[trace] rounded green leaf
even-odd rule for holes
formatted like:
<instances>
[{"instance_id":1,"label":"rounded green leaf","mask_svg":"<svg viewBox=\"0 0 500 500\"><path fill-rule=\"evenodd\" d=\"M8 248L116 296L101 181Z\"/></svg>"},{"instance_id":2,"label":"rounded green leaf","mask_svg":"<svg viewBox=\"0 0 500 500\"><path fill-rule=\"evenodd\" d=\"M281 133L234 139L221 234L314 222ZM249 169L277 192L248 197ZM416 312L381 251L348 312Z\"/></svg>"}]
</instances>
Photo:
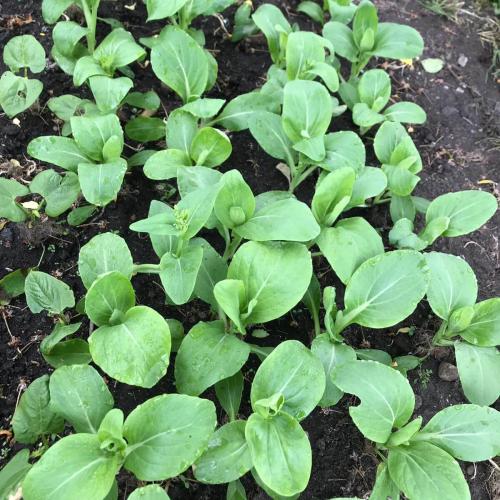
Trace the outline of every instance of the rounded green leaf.
<instances>
[{"instance_id":1,"label":"rounded green leaf","mask_svg":"<svg viewBox=\"0 0 500 500\"><path fill-rule=\"evenodd\" d=\"M450 219L448 227L442 236L455 237L470 233L479 228L489 220L497 210L498 206L496 198L491 194L486 192L475 190L469 190L457 192L449 193L439 196L430 203L426 213L426 224L440 217L447 217Z\"/></svg>"},{"instance_id":2,"label":"rounded green leaf","mask_svg":"<svg viewBox=\"0 0 500 500\"><path fill-rule=\"evenodd\" d=\"M3 50L3 59L5 64L9 67L11 71L16 73L23 68L29 68L32 73L39 73L44 70L46 63L45 59L46 55L43 47L33 35L22 35L11 38L6 44Z\"/></svg>"},{"instance_id":3,"label":"rounded green leaf","mask_svg":"<svg viewBox=\"0 0 500 500\"><path fill-rule=\"evenodd\" d=\"M375 112L379 112L385 107L389 100L391 93L391 85L390 78L387 72L381 69L373 69L365 72L360 79L358 85L358 89L359 97L362 103L366 104L369 108Z\"/></svg>"},{"instance_id":4,"label":"rounded green leaf","mask_svg":"<svg viewBox=\"0 0 500 500\"><path fill-rule=\"evenodd\" d=\"M117 271L130 279L133 271L133 260L129 249L124 239L113 233L104 233L94 237L80 249L78 264L79 274L87 290L99 275L113 271Z\"/></svg>"},{"instance_id":5,"label":"rounded green leaf","mask_svg":"<svg viewBox=\"0 0 500 500\"><path fill-rule=\"evenodd\" d=\"M345 307L343 314L343 321L373 328L383 328L395 325L413 313L420 301L426 293L429 277L429 271L426 266L424 257L418 252L407 250L397 250L373 257L361 264L351 277L347 285L344 299Z\"/></svg>"},{"instance_id":6,"label":"rounded green leaf","mask_svg":"<svg viewBox=\"0 0 500 500\"><path fill-rule=\"evenodd\" d=\"M135 490L128 496L127 500L168 500L170 498L162 487L156 484L152 484L147 486L142 487Z\"/></svg>"},{"instance_id":7,"label":"rounded green leaf","mask_svg":"<svg viewBox=\"0 0 500 500\"><path fill-rule=\"evenodd\" d=\"M500 298L491 298L473 305L474 315L468 327L464 331L459 332L460 336L472 344L485 347L492 347L500 345Z\"/></svg>"},{"instance_id":8,"label":"rounded green leaf","mask_svg":"<svg viewBox=\"0 0 500 500\"><path fill-rule=\"evenodd\" d=\"M216 417L215 408L212 402L195 397L175 394L164 394L148 400L133 410L126 420L124 425L123 436L128 441L127 456L124 466L136 475L141 481L161 481L179 475L198 459L205 450L212 435L216 424Z\"/></svg>"},{"instance_id":9,"label":"rounded green leaf","mask_svg":"<svg viewBox=\"0 0 500 500\"><path fill-rule=\"evenodd\" d=\"M256 411L256 403L260 400L270 398L275 395L283 395L284 402L281 411L285 412L299 420L304 418L317 406L325 391L325 375L322 363L312 352L299 342L294 340L288 340L276 347L260 366L256 373L252 384L251 395L252 408Z\"/></svg>"},{"instance_id":10,"label":"rounded green leaf","mask_svg":"<svg viewBox=\"0 0 500 500\"><path fill-rule=\"evenodd\" d=\"M245 430L246 422L239 420L227 424L219 428L211 437L206 451L196 462L193 466L195 478L200 481L211 484L223 484L236 480L248 472L253 466L252 460L245 437Z\"/></svg>"},{"instance_id":11,"label":"rounded green leaf","mask_svg":"<svg viewBox=\"0 0 500 500\"><path fill-rule=\"evenodd\" d=\"M139 117L134 118L127 123L125 127L125 132L128 138L142 143L156 141L163 139L165 136L165 122L160 118L139 116Z\"/></svg>"},{"instance_id":12,"label":"rounded green leaf","mask_svg":"<svg viewBox=\"0 0 500 500\"><path fill-rule=\"evenodd\" d=\"M198 131L194 137L190 147L190 155L197 165L209 167L215 167L220 165L230 157L232 150L232 146L228 137L220 130L210 127L203 127Z\"/></svg>"},{"instance_id":13,"label":"rounded green leaf","mask_svg":"<svg viewBox=\"0 0 500 500\"><path fill-rule=\"evenodd\" d=\"M19 197L25 196L29 194L29 189L25 186L13 179L0 178L0 217L4 217L14 222L21 222L25 220L27 215L24 209L17 203L16 199Z\"/></svg>"},{"instance_id":14,"label":"rounded green leaf","mask_svg":"<svg viewBox=\"0 0 500 500\"><path fill-rule=\"evenodd\" d=\"M228 278L243 281L246 293L247 305L253 300L253 308L245 320L247 325L270 321L280 317L298 304L308 288L312 273L312 266L311 255L304 245L297 243L267 243L247 242L239 248L232 260L228 272Z\"/></svg>"},{"instance_id":15,"label":"rounded green leaf","mask_svg":"<svg viewBox=\"0 0 500 500\"><path fill-rule=\"evenodd\" d=\"M179 11L187 2L187 0L174 0L167 2L160 0L147 0L146 4L147 6L148 17L148 21L163 19L167 17L171 17Z\"/></svg>"},{"instance_id":16,"label":"rounded green leaf","mask_svg":"<svg viewBox=\"0 0 500 500\"><path fill-rule=\"evenodd\" d=\"M384 112L384 116L391 121L402 123L421 124L425 123L427 116L425 111L418 105L412 102L398 102L388 107Z\"/></svg>"},{"instance_id":17,"label":"rounded green leaf","mask_svg":"<svg viewBox=\"0 0 500 500\"><path fill-rule=\"evenodd\" d=\"M340 131L338 132L330 133L325 136L325 143L326 155L320 164L323 169L331 171L335 169L339 169L345 167L350 167L357 172L365 166L366 156L365 146L359 136L355 133L351 131Z\"/></svg>"},{"instance_id":18,"label":"rounded green leaf","mask_svg":"<svg viewBox=\"0 0 500 500\"><path fill-rule=\"evenodd\" d=\"M347 26L341 22L335 21L331 21L326 23L323 29L323 36L333 44L335 51L335 53L352 62L355 62L359 51L355 43L352 30Z\"/></svg>"},{"instance_id":19,"label":"rounded green leaf","mask_svg":"<svg viewBox=\"0 0 500 500\"><path fill-rule=\"evenodd\" d=\"M77 168L80 163L87 163L91 160L79 148L77 144L73 139L55 136L46 136L33 139L28 145L28 154L32 157L44 162L52 164L71 171L76 172Z\"/></svg>"},{"instance_id":20,"label":"rounded green leaf","mask_svg":"<svg viewBox=\"0 0 500 500\"><path fill-rule=\"evenodd\" d=\"M453 255L435 252L425 254L425 258L430 270L430 280L427 292L427 299L434 313L442 319L447 320L452 312L462 307L475 305L477 295L477 281L473 271L466 261L459 257Z\"/></svg>"},{"instance_id":21,"label":"rounded green leaf","mask_svg":"<svg viewBox=\"0 0 500 500\"><path fill-rule=\"evenodd\" d=\"M412 59L421 55L424 47L424 42L420 34L413 28L406 25L394 23L380 23L376 34L375 43L373 50L374 55L385 58L400 59Z\"/></svg>"},{"instance_id":22,"label":"rounded green leaf","mask_svg":"<svg viewBox=\"0 0 500 500\"><path fill-rule=\"evenodd\" d=\"M44 310L52 314L61 314L65 309L74 307L75 303L74 295L71 289L68 285L54 277L46 273L38 271L31 271L28 275L25 281L25 293L28 306L31 312L38 313Z\"/></svg>"},{"instance_id":23,"label":"rounded green leaf","mask_svg":"<svg viewBox=\"0 0 500 500\"><path fill-rule=\"evenodd\" d=\"M177 177L178 168L186 167L190 165L191 161L184 151L176 149L166 149L168 150L159 151L150 156L144 165L144 174L149 178L155 180L165 180Z\"/></svg>"},{"instance_id":24,"label":"rounded green leaf","mask_svg":"<svg viewBox=\"0 0 500 500\"><path fill-rule=\"evenodd\" d=\"M93 283L89 289L85 297L85 311L90 320L96 325L99 326L110 324L111 325L118 323L125 312L135 305L135 293L130 280L118 271L112 271L98 277Z\"/></svg>"},{"instance_id":25,"label":"rounded green leaf","mask_svg":"<svg viewBox=\"0 0 500 500\"><path fill-rule=\"evenodd\" d=\"M86 365L72 365L70 366L63 366L55 370L50 379L50 388L51 404L55 411L71 424L78 433L96 433L102 420L108 411L112 409L114 405L113 397L99 373L93 367Z\"/></svg>"},{"instance_id":26,"label":"rounded green leaf","mask_svg":"<svg viewBox=\"0 0 500 500\"><path fill-rule=\"evenodd\" d=\"M437 413L422 430L418 438L429 442L443 449L458 459L471 462L477 462L489 459L496 456L500 453L500 414L496 409L469 404L462 404L446 408Z\"/></svg>"},{"instance_id":27,"label":"rounded green leaf","mask_svg":"<svg viewBox=\"0 0 500 500\"><path fill-rule=\"evenodd\" d=\"M22 395L16 408L11 423L17 443L30 444L35 443L42 436L61 432L64 428L64 421L62 417L51 404L51 397L49 391L49 375L44 375L33 381Z\"/></svg>"},{"instance_id":28,"label":"rounded green leaf","mask_svg":"<svg viewBox=\"0 0 500 500\"><path fill-rule=\"evenodd\" d=\"M307 436L297 420L286 413L282 413L270 418L265 418L255 413L249 417L245 430L246 438L254 466L260 478L271 490L280 495L288 497L298 494L306 488L309 480L312 464L312 456L311 447Z\"/></svg>"},{"instance_id":29,"label":"rounded green leaf","mask_svg":"<svg viewBox=\"0 0 500 500\"><path fill-rule=\"evenodd\" d=\"M167 370L171 345L170 331L167 323L161 315L147 306L134 306L124 314L122 323L112 326L102 326L93 332L89 339L90 352L95 363L106 373L117 380L126 384L149 388L155 385L165 374Z\"/></svg>"},{"instance_id":30,"label":"rounded green leaf","mask_svg":"<svg viewBox=\"0 0 500 500\"><path fill-rule=\"evenodd\" d=\"M406 424L413 413L415 398L409 382L401 373L389 366L373 361L356 361L340 365L333 371L332 380L343 392L355 395L361 400L361 404L355 407L351 406L349 412L354 422L365 437L378 443L385 443L389 438L394 427L400 428Z\"/></svg>"},{"instance_id":31,"label":"rounded green leaf","mask_svg":"<svg viewBox=\"0 0 500 500\"><path fill-rule=\"evenodd\" d=\"M201 322L194 326L184 338L177 354L175 365L175 373L176 385L179 392L191 395L198 395L217 382L233 375L240 370L247 360L250 352L250 346L234 334L225 333L223 321L214 321L209 323Z\"/></svg>"},{"instance_id":32,"label":"rounded green leaf","mask_svg":"<svg viewBox=\"0 0 500 500\"><path fill-rule=\"evenodd\" d=\"M459 465L447 452L429 443L418 442L405 446L398 447L390 450L388 457L388 465L391 478L399 488L408 498L432 500L452 499L457 500L470 500L471 496L466 482Z\"/></svg>"},{"instance_id":33,"label":"rounded green leaf","mask_svg":"<svg viewBox=\"0 0 500 500\"><path fill-rule=\"evenodd\" d=\"M116 475L120 467L121 457L117 454L111 454L101 449L97 435L87 434L77 434L63 438L45 452L42 457L29 472L22 485L23 491L23 498L27 500L35 500L77 498L104 498L111 489Z\"/></svg>"}]
</instances>

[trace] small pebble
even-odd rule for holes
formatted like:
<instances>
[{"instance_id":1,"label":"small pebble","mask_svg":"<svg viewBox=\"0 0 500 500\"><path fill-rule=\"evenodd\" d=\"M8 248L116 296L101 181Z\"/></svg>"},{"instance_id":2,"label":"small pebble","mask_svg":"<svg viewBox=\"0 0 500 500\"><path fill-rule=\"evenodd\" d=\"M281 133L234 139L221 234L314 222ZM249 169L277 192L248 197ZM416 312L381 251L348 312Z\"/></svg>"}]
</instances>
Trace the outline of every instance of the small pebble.
<instances>
[{"instance_id":1,"label":"small pebble","mask_svg":"<svg viewBox=\"0 0 500 500\"><path fill-rule=\"evenodd\" d=\"M438 375L441 380L452 382L458 379L458 370L456 366L450 363L446 362L442 362L439 367Z\"/></svg>"},{"instance_id":2,"label":"small pebble","mask_svg":"<svg viewBox=\"0 0 500 500\"><path fill-rule=\"evenodd\" d=\"M464 54L460 54L460 55L457 62L461 67L465 67L467 65L468 61L468 59Z\"/></svg>"}]
</instances>

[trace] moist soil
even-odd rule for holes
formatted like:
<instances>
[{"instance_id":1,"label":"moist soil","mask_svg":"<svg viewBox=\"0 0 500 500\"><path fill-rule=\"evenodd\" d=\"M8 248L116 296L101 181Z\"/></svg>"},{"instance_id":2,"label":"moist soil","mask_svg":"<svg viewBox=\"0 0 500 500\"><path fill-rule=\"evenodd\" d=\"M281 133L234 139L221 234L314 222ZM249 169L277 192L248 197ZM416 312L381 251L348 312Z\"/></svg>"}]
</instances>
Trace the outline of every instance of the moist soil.
<instances>
[{"instance_id":1,"label":"moist soil","mask_svg":"<svg viewBox=\"0 0 500 500\"><path fill-rule=\"evenodd\" d=\"M492 14L466 1L457 23L427 11L415 1L378 0L380 20L407 23L420 31L426 43L424 56L445 59L445 68L437 74L425 73L417 61L411 67L398 62L378 62L392 74L394 100L414 100L428 112L427 124L410 130L425 165L416 193L430 199L446 192L478 188L498 194L499 111L498 86L490 74L491 49L480 41L479 32L488 30L487 17ZM115 231L126 239L136 262L158 262L147 239L127 229L132 221L146 217L151 199L168 199L169 184L148 181L139 169L129 173L117 201L79 228L70 228L63 219L54 221L43 218L35 224L5 224L0 231L0 277L13 269L37 266L70 284L79 299L85 292L76 270L80 247L98 232ZM334 497L368 497L374 482L377 460L374 452L350 420L348 409L357 399L345 396L338 405L326 410L316 409L303 423L313 447L313 468L309 485L300 498L322 500ZM354 327L346 332L346 341L355 347L386 349L392 356L414 354L427 357L422 366L408 375L416 394L416 413L426 420L442 408L466 401L458 383L440 380L437 369L442 361L455 363L452 349L432 349L430 343L438 324L424 301L410 318L390 329L377 331ZM54 322L43 314L31 315L22 296L0 312L0 469L19 447L7 432L19 395L30 382L51 370L37 351L41 340L50 333ZM46 166L32 161L25 152L28 142L35 137L59 133L60 126L45 106L48 97L71 93L87 97L85 88L73 89L70 77L64 74L51 62L41 77L45 86L40 107L18 115L18 124L0 114L0 174L27 181ZM264 38L258 36L234 45L224 31L231 30L234 8L219 18L204 19L196 25L205 31L208 46L219 62L218 83L209 96L230 99L261 86L270 63ZM438 240L433 249L465 257L477 275L480 300L499 295L497 275L499 266L498 215L471 236ZM233 154L220 170L239 169L256 194L264 191L287 188L286 178L275 168L277 162L263 152L248 132L232 133ZM0 7L0 48L14 35L32 33L50 50L52 30L41 20L39 0L2 0ZM166 305L158 279L142 274L134 279L138 303L150 305L166 317L181 319L187 332L196 322L210 318L208 306L198 301L174 308ZM308 343L313 336L313 323L301 304L282 319L264 325L270 335L265 339L251 341L273 346L289 338ZM119 19L137 38L160 31L162 23L145 24L146 14L142 2L131 2L128 10L123 3L104 1L99 15ZM500 475L492 463L464 464L463 468L474 500L500 499ZM118 406L126 413L145 400L157 394L173 391L173 359L167 375L150 391L107 380ZM188 470L183 477L171 480L167 490L172 499L225 499L225 486L216 487L199 484ZM136 65L135 90L156 90L162 99L161 117L180 105L178 99L156 79L150 68L146 70ZM381 206L359 212L386 235L391 225L387 207ZM306 17L296 13L297 1L271 1L281 7L292 21L307 29L319 29ZM315 269L324 285L336 285L342 290L325 260L315 258ZM138 485L133 476L123 471L119 477L120 498L124 498ZM247 475L243 480L249 500L268 498ZM302 201L310 201L315 179L310 179L295 193ZM349 117L334 118L331 130L355 129ZM243 369L248 388L258 364L252 361ZM374 160L370 145L373 135L365 137L369 162ZM242 419L251 413L247 402L241 408ZM81 336L87 337L89 322L83 324ZM219 423L224 423L225 415L218 405ZM127 153L132 154L137 145L132 143ZM215 401L213 391L203 395ZM220 250L221 241L210 240ZM102 24L101 35L108 29ZM162 142L151 146L163 148Z\"/></svg>"}]
</instances>

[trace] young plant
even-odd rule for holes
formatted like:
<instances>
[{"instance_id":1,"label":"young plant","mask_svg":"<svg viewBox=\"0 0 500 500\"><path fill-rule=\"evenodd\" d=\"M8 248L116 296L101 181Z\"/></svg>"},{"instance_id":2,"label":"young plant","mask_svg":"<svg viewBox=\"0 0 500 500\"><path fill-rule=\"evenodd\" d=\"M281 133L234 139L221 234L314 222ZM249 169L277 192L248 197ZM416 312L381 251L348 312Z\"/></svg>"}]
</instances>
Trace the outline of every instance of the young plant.
<instances>
[{"instance_id":1,"label":"young plant","mask_svg":"<svg viewBox=\"0 0 500 500\"><path fill-rule=\"evenodd\" d=\"M45 452L42 457L29 471L22 483L23 498L30 500L42 498L63 498L81 495L85 498L104 498L116 489L116 476L122 467L133 473L140 481L162 481L179 475L198 459L205 449L216 424L215 406L209 401L183 395L165 394L151 398L133 410L125 420L121 410L113 408L114 404L113 398L104 381L94 368L85 365L59 367L51 376L50 381L43 379L43 391L39 393L48 404L36 404L14 416L14 421L24 418L23 423L31 429L39 429L41 424L50 418L58 420L58 433L66 420L77 432L60 439ZM56 427L51 423L50 432ZM64 483L64 492L60 491ZM47 432L47 425L42 431Z\"/></svg>"},{"instance_id":2,"label":"young plant","mask_svg":"<svg viewBox=\"0 0 500 500\"><path fill-rule=\"evenodd\" d=\"M327 23L323 29L323 36L331 42L336 54L352 62L350 76L357 77L373 56L395 59L411 59L422 55L424 45L422 38L416 30L408 26L394 23L379 23L376 7L368 0L363 0L357 8L353 17L352 29L342 22L333 20Z\"/></svg>"},{"instance_id":3,"label":"young plant","mask_svg":"<svg viewBox=\"0 0 500 500\"><path fill-rule=\"evenodd\" d=\"M75 175L69 177L75 190L77 181L84 197L91 205L104 206L116 199L127 170L127 161L121 158L123 147L123 132L118 117L113 114L98 116L73 116L70 120L73 138L54 136L46 136L37 138L31 141L28 146L28 152L33 158L56 165ZM64 193L68 196L68 189L63 189ZM73 176L78 175L77 180Z\"/></svg>"},{"instance_id":4,"label":"young plant","mask_svg":"<svg viewBox=\"0 0 500 500\"><path fill-rule=\"evenodd\" d=\"M325 387L325 377L320 361L300 342L290 340L282 343L265 359L256 372L252 385L250 396L253 412L247 421L234 420L218 429L211 438L207 451L192 465L196 479L209 484L222 484L235 482L249 471L271 497L291 497L297 495L307 487L311 470L312 460L310 442L300 423L318 404Z\"/></svg>"},{"instance_id":5,"label":"young plant","mask_svg":"<svg viewBox=\"0 0 500 500\"><path fill-rule=\"evenodd\" d=\"M470 404L452 406L439 411L422 429L422 416L410 421L414 410L415 398L409 382L397 371L374 361L353 361L341 365L333 371L332 380L343 391L356 396L362 401L357 407L350 406L349 412L354 423L365 437L374 443L375 451L382 461L378 468L376 480L371 498L398 498L401 492L408 498L436 500L447 498L466 500L471 498L468 486L459 465L455 459L473 462L490 459L500 452L500 414L495 410Z\"/></svg>"},{"instance_id":6,"label":"young plant","mask_svg":"<svg viewBox=\"0 0 500 500\"><path fill-rule=\"evenodd\" d=\"M389 101L391 94L391 82L388 74L383 69L373 69L365 72L358 81L343 82L340 87L340 94L343 100L352 111L353 122L360 127L361 134L367 133L374 125L387 121L402 123L423 124L426 120L426 113L420 106L412 102L398 102L384 109Z\"/></svg>"},{"instance_id":7,"label":"young plant","mask_svg":"<svg viewBox=\"0 0 500 500\"><path fill-rule=\"evenodd\" d=\"M31 35L14 36L4 47L3 52L3 59L4 63L10 70L3 73L0 79L0 106L10 119L28 109L37 101L43 89L43 83L36 79L28 79L28 69L33 73L39 73L43 71L46 64L45 56L45 51L41 44ZM23 76L15 75L23 69Z\"/></svg>"},{"instance_id":8,"label":"young plant","mask_svg":"<svg viewBox=\"0 0 500 500\"><path fill-rule=\"evenodd\" d=\"M468 234L478 229L494 215L498 207L498 202L492 194L477 190L468 190L441 195L428 204L424 205L421 210L425 215L425 226L417 235L414 231L414 225L415 209L412 210L413 201L411 197L409 211L403 214L395 223L389 234L389 241L398 248L410 248L418 250L422 250L433 244L436 239L442 236L447 237L455 237Z\"/></svg>"},{"instance_id":9,"label":"young plant","mask_svg":"<svg viewBox=\"0 0 500 500\"><path fill-rule=\"evenodd\" d=\"M298 5L297 10L307 15L312 19L322 25L325 23L324 11L328 13L330 17L330 21L336 21L347 25L352 19L356 11L357 7L351 0L323 0L323 8L317 3L311 0L305 0Z\"/></svg>"},{"instance_id":10,"label":"young plant","mask_svg":"<svg viewBox=\"0 0 500 500\"><path fill-rule=\"evenodd\" d=\"M236 43L246 38L256 34L259 30L257 26L251 17L253 8L251 0L244 0L237 9L234 16L234 27L233 32L231 35L231 41Z\"/></svg>"},{"instance_id":11,"label":"young plant","mask_svg":"<svg viewBox=\"0 0 500 500\"><path fill-rule=\"evenodd\" d=\"M453 346L463 391L468 400L472 403L484 406L492 405L500 395L500 354L497 348L500 343L500 298L491 298L477 303L477 283L474 273L465 260L452 255L436 252L425 254L426 261L431 271L431 277L427 297L431 309L443 321L433 340L434 345Z\"/></svg>"}]
</instances>

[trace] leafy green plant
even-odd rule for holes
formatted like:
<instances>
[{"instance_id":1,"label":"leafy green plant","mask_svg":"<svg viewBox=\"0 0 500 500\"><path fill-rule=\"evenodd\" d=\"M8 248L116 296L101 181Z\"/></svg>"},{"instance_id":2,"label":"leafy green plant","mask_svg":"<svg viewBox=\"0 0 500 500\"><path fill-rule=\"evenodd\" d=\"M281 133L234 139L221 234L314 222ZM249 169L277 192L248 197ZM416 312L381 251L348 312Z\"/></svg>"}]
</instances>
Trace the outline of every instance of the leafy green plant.
<instances>
[{"instance_id":1,"label":"leafy green plant","mask_svg":"<svg viewBox=\"0 0 500 500\"><path fill-rule=\"evenodd\" d=\"M335 53L351 62L351 77L357 77L373 56L394 59L410 59L420 56L423 51L423 40L419 33L414 29L408 26L394 23L379 23L376 7L368 0L363 0L357 8L354 15L351 29L344 22L333 20L325 24L322 35L332 43Z\"/></svg>"},{"instance_id":2,"label":"leafy green plant","mask_svg":"<svg viewBox=\"0 0 500 500\"><path fill-rule=\"evenodd\" d=\"M431 278L427 298L432 310L443 321L433 340L434 344L454 347L458 370L464 394L471 403L486 406L493 404L500 395L500 387L498 376L500 372L500 355L496 347L500 344L500 298L492 298L476 303L478 287L474 273L465 260L452 255L436 252L432 252L424 255L431 271Z\"/></svg>"},{"instance_id":3,"label":"leafy green plant","mask_svg":"<svg viewBox=\"0 0 500 500\"><path fill-rule=\"evenodd\" d=\"M43 89L43 83L36 79L32 79L28 78L28 70L33 73L39 73L43 71L46 64L45 57L45 50L33 35L23 35L14 37L5 44L3 51L3 60L5 65L9 67L10 71L4 72L0 78L0 105L4 112L11 118L28 109L37 101ZM21 69L24 73L23 76L16 75Z\"/></svg>"},{"instance_id":4,"label":"leafy green plant","mask_svg":"<svg viewBox=\"0 0 500 500\"><path fill-rule=\"evenodd\" d=\"M307 15L315 21L323 25L325 21L324 12L328 13L331 21L335 21L344 24L348 24L352 19L358 6L351 1L353 0L323 0L323 9L317 2L310 0L305 0L298 5L297 10Z\"/></svg>"},{"instance_id":5,"label":"leafy green plant","mask_svg":"<svg viewBox=\"0 0 500 500\"><path fill-rule=\"evenodd\" d=\"M16 438L25 439L23 431L27 428L31 434L47 433L61 430L65 420L77 433L61 438L45 452L42 457L29 471L22 483L23 495L27 500L50 497L57 498L82 494L89 498L105 498L109 491L116 488L115 477L122 467L133 473L141 481L161 481L179 475L198 459L206 448L216 423L215 406L209 401L183 395L165 394L151 398L131 412L125 420L122 410L114 408L113 398L104 381L93 367L85 365L59 367L48 380L48 376L34 382L23 396L24 401L14 415ZM31 405L28 397L35 398ZM64 483L64 492L60 491Z\"/></svg>"},{"instance_id":6,"label":"leafy green plant","mask_svg":"<svg viewBox=\"0 0 500 500\"><path fill-rule=\"evenodd\" d=\"M24 449L16 453L16 454L0 471L0 494L2 498L8 498L17 493L23 479L31 467L29 461L29 450Z\"/></svg>"},{"instance_id":7,"label":"leafy green plant","mask_svg":"<svg viewBox=\"0 0 500 500\"><path fill-rule=\"evenodd\" d=\"M414 394L407 380L395 370L374 361L353 361L341 365L333 371L332 379L343 391L356 396L361 400L361 404L348 410L354 423L365 437L374 443L375 450L382 461L378 468L372 498L398 497L401 491L408 498L423 498L434 500L445 497L469 500L470 494L467 483L456 459L473 462L488 459L497 455L500 448L500 414L494 409L468 404L452 406L439 411L422 429L422 416L411 420L415 404ZM372 418L375 413L380 418Z\"/></svg>"},{"instance_id":8,"label":"leafy green plant","mask_svg":"<svg viewBox=\"0 0 500 500\"><path fill-rule=\"evenodd\" d=\"M340 87L340 94L343 100L352 111L354 123L360 127L362 134L367 132L372 127L387 120L400 123L423 124L426 120L426 113L420 106L412 102L398 102L389 106L384 110L391 96L391 82L388 74L383 69L373 69L365 72L358 81L352 80L342 83Z\"/></svg>"},{"instance_id":9,"label":"leafy green plant","mask_svg":"<svg viewBox=\"0 0 500 500\"><path fill-rule=\"evenodd\" d=\"M245 38L252 36L258 32L258 28L254 21L251 19L252 9L252 4L251 0L244 0L237 9L234 16L234 28L231 37L231 41L238 42Z\"/></svg>"}]
</instances>

